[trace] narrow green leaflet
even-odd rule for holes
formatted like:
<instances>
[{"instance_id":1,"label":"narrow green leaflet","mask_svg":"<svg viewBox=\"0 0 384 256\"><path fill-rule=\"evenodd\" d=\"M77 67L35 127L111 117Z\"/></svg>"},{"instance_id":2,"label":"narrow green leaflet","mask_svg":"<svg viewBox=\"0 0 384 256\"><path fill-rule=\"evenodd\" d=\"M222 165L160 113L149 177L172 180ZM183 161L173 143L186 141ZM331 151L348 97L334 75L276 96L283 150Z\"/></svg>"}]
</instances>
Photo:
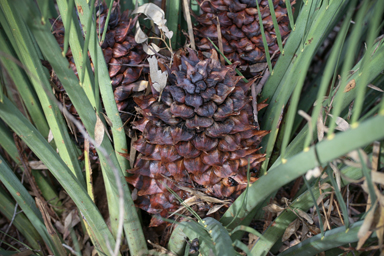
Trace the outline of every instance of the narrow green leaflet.
<instances>
[{"instance_id":1,"label":"narrow green leaflet","mask_svg":"<svg viewBox=\"0 0 384 256\"><path fill-rule=\"evenodd\" d=\"M83 217L90 227L95 237L94 238L97 242L96 247L107 254L108 250L106 244L106 240L113 247L115 242L113 237L97 208L88 195L84 187L79 184L77 180L60 157L52 148L45 139L29 122L5 96L4 103L0 103L0 118L4 120L11 128L27 145L46 166L60 183L75 203L84 217ZM21 191L24 187L17 189L17 181L13 181L7 189L13 189L15 194ZM20 206L26 204L29 206L36 204L31 198L32 201L20 201ZM6 172L0 171L2 183L11 176L8 175L4 176ZM39 216L39 213L36 207L33 209L34 216ZM37 219L35 217L36 221L42 221L41 216ZM40 234L44 237L45 233L38 230ZM34 224L34 219L30 221ZM6 164L2 161L3 166ZM28 218L31 218L28 213ZM35 228L38 228L35 223ZM27 191L24 192L29 195Z\"/></svg>"},{"instance_id":2,"label":"narrow green leaflet","mask_svg":"<svg viewBox=\"0 0 384 256\"><path fill-rule=\"evenodd\" d=\"M301 256L306 256L315 255L326 250L334 248L358 241L357 233L361 226L363 222L362 220L351 225L350 229L348 231L344 226L325 232L324 238L321 237L321 235L317 235L306 240L288 249L279 255L282 256L290 255ZM375 231L372 236L373 237L377 236L376 235Z\"/></svg>"},{"instance_id":3,"label":"narrow green leaflet","mask_svg":"<svg viewBox=\"0 0 384 256\"><path fill-rule=\"evenodd\" d=\"M384 131L382 127L384 124L384 113L371 118L362 123L355 129L348 130L338 134L331 140L325 140L310 148L308 151L302 152L288 159L286 163L278 165L270 170L267 174L259 178L249 189L245 207L240 213L238 217L229 228L235 228L248 213L267 198L270 194L291 181L304 174L318 165L317 158L314 147L316 147L320 164L324 164L355 149L366 145L376 140L384 139ZM226 212L220 220L225 225L231 222L243 200L244 192ZM355 138L353 141L349 138Z\"/></svg>"}]
</instances>

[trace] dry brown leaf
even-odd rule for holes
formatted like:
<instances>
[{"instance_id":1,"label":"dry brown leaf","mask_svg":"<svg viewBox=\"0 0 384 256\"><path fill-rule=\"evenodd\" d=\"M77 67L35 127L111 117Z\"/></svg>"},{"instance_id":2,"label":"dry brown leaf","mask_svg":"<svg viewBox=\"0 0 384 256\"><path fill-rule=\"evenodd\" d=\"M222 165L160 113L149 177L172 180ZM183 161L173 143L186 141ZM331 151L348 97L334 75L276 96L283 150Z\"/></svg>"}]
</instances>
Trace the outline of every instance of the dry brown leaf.
<instances>
[{"instance_id":1,"label":"dry brown leaf","mask_svg":"<svg viewBox=\"0 0 384 256\"><path fill-rule=\"evenodd\" d=\"M28 162L30 167L32 168L30 169L39 170L43 170L48 169L44 164L42 161L30 161Z\"/></svg>"},{"instance_id":2,"label":"dry brown leaf","mask_svg":"<svg viewBox=\"0 0 384 256\"><path fill-rule=\"evenodd\" d=\"M82 253L83 256L91 256L93 248L94 247L90 245L90 242L86 242L83 250Z\"/></svg>"},{"instance_id":3,"label":"dry brown leaf","mask_svg":"<svg viewBox=\"0 0 384 256\"><path fill-rule=\"evenodd\" d=\"M376 232L379 242L379 247L382 248L382 253L384 248L383 249L384 231L384 206L380 204L378 206L379 217L378 215L378 221L376 225Z\"/></svg>"},{"instance_id":4,"label":"dry brown leaf","mask_svg":"<svg viewBox=\"0 0 384 256\"><path fill-rule=\"evenodd\" d=\"M247 246L250 251L259 239L259 237L251 233L248 233L248 244Z\"/></svg>"},{"instance_id":5,"label":"dry brown leaf","mask_svg":"<svg viewBox=\"0 0 384 256\"><path fill-rule=\"evenodd\" d=\"M265 211L273 213L279 213L285 210L286 209L282 207L277 205L278 204L271 203L273 204L270 204L262 208Z\"/></svg>"},{"instance_id":6,"label":"dry brown leaf","mask_svg":"<svg viewBox=\"0 0 384 256\"><path fill-rule=\"evenodd\" d=\"M350 127L349 123L347 121L340 117L337 117L335 121L337 125L335 129L342 131L345 131L349 129ZM328 114L328 116L332 117L334 120L333 115L329 114Z\"/></svg>"},{"instance_id":7,"label":"dry brown leaf","mask_svg":"<svg viewBox=\"0 0 384 256\"><path fill-rule=\"evenodd\" d=\"M367 213L363 223L360 228L358 234L359 241L365 237L368 231L369 232L371 228L371 226L374 220L375 210L377 203L377 201L375 201L371 208L371 210Z\"/></svg>"},{"instance_id":8,"label":"dry brown leaf","mask_svg":"<svg viewBox=\"0 0 384 256\"><path fill-rule=\"evenodd\" d=\"M305 212L300 209L296 208L297 209L294 209L297 214L304 219L310 224L313 224L313 221L311 217Z\"/></svg>"},{"instance_id":9,"label":"dry brown leaf","mask_svg":"<svg viewBox=\"0 0 384 256\"><path fill-rule=\"evenodd\" d=\"M149 240L146 241L151 245L152 245L152 247L156 249L153 249L157 252L161 253L161 255L173 256L177 256L176 254L159 245L153 243Z\"/></svg>"},{"instance_id":10,"label":"dry brown leaf","mask_svg":"<svg viewBox=\"0 0 384 256\"><path fill-rule=\"evenodd\" d=\"M326 193L322 193L321 196L320 194L316 201L317 205L318 205L322 202L325 197L332 193L333 192L324 192Z\"/></svg>"},{"instance_id":11,"label":"dry brown leaf","mask_svg":"<svg viewBox=\"0 0 384 256\"><path fill-rule=\"evenodd\" d=\"M36 204L37 206L42 215L44 223L47 229L48 234L52 236L57 236L56 230L54 229L51 221L51 217L49 214L49 213L46 208L47 207L46 202L44 202L38 197L35 198Z\"/></svg>"},{"instance_id":12,"label":"dry brown leaf","mask_svg":"<svg viewBox=\"0 0 384 256\"><path fill-rule=\"evenodd\" d=\"M370 84L366 86L372 89L380 92L384 92L381 88L378 87L371 84Z\"/></svg>"},{"instance_id":13,"label":"dry brown leaf","mask_svg":"<svg viewBox=\"0 0 384 256\"><path fill-rule=\"evenodd\" d=\"M138 191L137 188L134 188L131 194L133 200L135 201L137 199L138 195L137 196Z\"/></svg>"},{"instance_id":14,"label":"dry brown leaf","mask_svg":"<svg viewBox=\"0 0 384 256\"><path fill-rule=\"evenodd\" d=\"M205 194L201 192L187 187L179 186L177 186L181 189L190 193L200 199L204 202L214 203L221 204L226 204L230 203L230 200L222 200L212 197L208 196Z\"/></svg>"},{"instance_id":15,"label":"dry brown leaf","mask_svg":"<svg viewBox=\"0 0 384 256\"><path fill-rule=\"evenodd\" d=\"M330 220L330 224L331 222L333 226L334 225L338 227L344 226L344 224L339 217L332 217L331 215Z\"/></svg>"},{"instance_id":16,"label":"dry brown leaf","mask_svg":"<svg viewBox=\"0 0 384 256\"><path fill-rule=\"evenodd\" d=\"M282 237L282 242L283 242L287 241L290 237L292 235L297 231L300 225L300 221L299 219L295 219L294 221L290 223L288 227L286 229Z\"/></svg>"},{"instance_id":17,"label":"dry brown leaf","mask_svg":"<svg viewBox=\"0 0 384 256\"><path fill-rule=\"evenodd\" d=\"M54 225L59 233L63 234L64 232L64 227L62 223L60 223L62 222L58 220L54 222Z\"/></svg>"},{"instance_id":18,"label":"dry brown leaf","mask_svg":"<svg viewBox=\"0 0 384 256\"><path fill-rule=\"evenodd\" d=\"M384 185L384 173L378 172L371 172L372 181L377 184L379 184Z\"/></svg>"},{"instance_id":19,"label":"dry brown leaf","mask_svg":"<svg viewBox=\"0 0 384 256\"><path fill-rule=\"evenodd\" d=\"M379 141L375 141L373 142L372 159L372 171L376 172L378 167L380 151L380 143Z\"/></svg>"},{"instance_id":20,"label":"dry brown leaf","mask_svg":"<svg viewBox=\"0 0 384 256\"><path fill-rule=\"evenodd\" d=\"M302 240L304 240L308 237L305 235L307 235L309 231L308 225L306 223L302 223L302 232L301 230L302 234L301 232L302 238Z\"/></svg>"},{"instance_id":21,"label":"dry brown leaf","mask_svg":"<svg viewBox=\"0 0 384 256\"><path fill-rule=\"evenodd\" d=\"M96 122L94 131L94 135L95 143L96 143L95 147L99 147L100 146L102 142L104 137L105 131L104 125L102 121L99 117L97 113L96 116L97 120Z\"/></svg>"},{"instance_id":22,"label":"dry brown leaf","mask_svg":"<svg viewBox=\"0 0 384 256\"><path fill-rule=\"evenodd\" d=\"M324 183L320 185L320 189L322 190L326 190L332 187L329 183Z\"/></svg>"},{"instance_id":23,"label":"dry brown leaf","mask_svg":"<svg viewBox=\"0 0 384 256\"><path fill-rule=\"evenodd\" d=\"M319 116L318 117L316 125L317 127L317 136L319 141L322 141L324 137L325 129L326 131L325 127L326 128L323 122L323 116L322 114L323 110L321 110L321 112Z\"/></svg>"},{"instance_id":24,"label":"dry brown leaf","mask_svg":"<svg viewBox=\"0 0 384 256\"><path fill-rule=\"evenodd\" d=\"M360 163L360 159L359 152L356 150L353 151L347 154L348 157L352 158L355 162ZM368 156L363 150L359 149L357 150L359 150L362 157L365 163L369 166L369 160Z\"/></svg>"},{"instance_id":25,"label":"dry brown leaf","mask_svg":"<svg viewBox=\"0 0 384 256\"><path fill-rule=\"evenodd\" d=\"M367 231L364 236L362 236L359 240L357 245L356 250L360 250L368 238L371 236L372 232L373 231Z\"/></svg>"},{"instance_id":26,"label":"dry brown leaf","mask_svg":"<svg viewBox=\"0 0 384 256\"><path fill-rule=\"evenodd\" d=\"M189 206L189 207L195 204L198 204L202 202L195 196L191 196L193 197L190 197L184 200L182 204L181 204L182 206L171 214L168 216L170 217L182 211L188 207L185 206Z\"/></svg>"},{"instance_id":27,"label":"dry brown leaf","mask_svg":"<svg viewBox=\"0 0 384 256\"><path fill-rule=\"evenodd\" d=\"M113 123L112 122L106 114L102 112L102 114L105 120L110 127L113 127Z\"/></svg>"},{"instance_id":28,"label":"dry brown leaf","mask_svg":"<svg viewBox=\"0 0 384 256\"><path fill-rule=\"evenodd\" d=\"M352 80L348 82L348 83L345 87L344 92L348 92L355 88L356 83L354 78L353 80L352 78Z\"/></svg>"},{"instance_id":29,"label":"dry brown leaf","mask_svg":"<svg viewBox=\"0 0 384 256\"><path fill-rule=\"evenodd\" d=\"M292 247L300 243L301 241L297 238L295 239L291 241L290 240L289 247Z\"/></svg>"},{"instance_id":30,"label":"dry brown leaf","mask_svg":"<svg viewBox=\"0 0 384 256\"><path fill-rule=\"evenodd\" d=\"M316 235L322 232L320 230L316 225L308 225L309 230L312 234Z\"/></svg>"},{"instance_id":31,"label":"dry brown leaf","mask_svg":"<svg viewBox=\"0 0 384 256\"><path fill-rule=\"evenodd\" d=\"M330 163L330 167L331 167L335 175L337 184L339 191L341 190L341 177L340 172L337 167L337 166L332 163Z\"/></svg>"},{"instance_id":32,"label":"dry brown leaf","mask_svg":"<svg viewBox=\"0 0 384 256\"><path fill-rule=\"evenodd\" d=\"M67 216L65 219L64 224L64 231L63 238L65 241L67 237L70 233L71 228L72 230L72 224L71 226L72 220L72 218L74 211L73 209Z\"/></svg>"},{"instance_id":33,"label":"dry brown leaf","mask_svg":"<svg viewBox=\"0 0 384 256\"><path fill-rule=\"evenodd\" d=\"M137 136L136 132L134 132L132 138L131 137L130 153L129 160L131 168L132 167L134 167L134 163L136 158L136 154L137 152L134 146L134 144L137 140Z\"/></svg>"},{"instance_id":34,"label":"dry brown leaf","mask_svg":"<svg viewBox=\"0 0 384 256\"><path fill-rule=\"evenodd\" d=\"M214 205L213 207L210 207L209 211L207 212L207 216L208 215L212 214L216 212L221 208L227 204L216 204L218 205Z\"/></svg>"}]
</instances>

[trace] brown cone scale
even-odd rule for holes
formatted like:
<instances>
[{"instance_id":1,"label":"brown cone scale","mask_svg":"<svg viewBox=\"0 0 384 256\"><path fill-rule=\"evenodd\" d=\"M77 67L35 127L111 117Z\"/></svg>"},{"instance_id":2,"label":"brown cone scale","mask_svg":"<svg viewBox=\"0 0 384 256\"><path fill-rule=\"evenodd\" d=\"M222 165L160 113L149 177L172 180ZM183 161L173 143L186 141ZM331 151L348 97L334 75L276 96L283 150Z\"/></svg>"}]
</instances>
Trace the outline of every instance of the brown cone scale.
<instances>
[{"instance_id":1,"label":"brown cone scale","mask_svg":"<svg viewBox=\"0 0 384 256\"><path fill-rule=\"evenodd\" d=\"M222 36L223 52L230 60L239 62L246 67L250 65L255 65L255 68L250 71L253 76L257 75L256 68L255 64L266 63L265 52L260 27L257 8L255 0L217 0L205 1L199 0L200 6L203 13L196 18L199 24L195 30L195 38L197 46L201 51L207 51L214 48L207 38L208 37L219 47L217 27L219 23ZM268 0L257 0L259 5L270 55L276 53L276 58L279 54L277 41L270 10L268 4ZM288 15L284 0L273 0L274 9L279 27L280 32L283 42L290 32ZM296 0L290 0L292 6Z\"/></svg>"},{"instance_id":2,"label":"brown cone scale","mask_svg":"<svg viewBox=\"0 0 384 256\"><path fill-rule=\"evenodd\" d=\"M112 86L114 91L115 99L119 110L124 110L129 103L127 100L132 94L135 87L133 83L139 79L143 73L148 73L148 69L145 64L146 55L143 50L142 45L135 42L133 29L138 17L132 18L128 16L129 9L120 14L119 6L116 1L113 5L108 25L105 24L108 11L105 3L96 7L97 11L96 30L102 35L104 29L107 29L105 39L102 45L101 45L106 63L107 63ZM55 21L51 20L53 33L61 48L63 49L64 37L64 27L62 21L59 20ZM69 49L66 55L70 65L74 71L78 76L71 50ZM93 64L91 64L93 69Z\"/></svg>"},{"instance_id":3,"label":"brown cone scale","mask_svg":"<svg viewBox=\"0 0 384 256\"><path fill-rule=\"evenodd\" d=\"M175 57L174 63L181 63L173 66L169 71L168 83L164 90L169 92L170 97L163 98L154 90L152 95L135 97L135 101L139 106L142 117L133 123L133 127L142 132L139 138L134 145L139 154L133 169L128 171L133 175L126 180L137 189L137 205L152 214L156 214L166 218L180 207L178 200L167 190L167 186L177 193L183 200L191 196L179 187L188 187L203 191L208 195L222 199L234 199L245 189L247 182L247 168L248 160L253 171L258 170L265 156L257 152L260 141L268 132L259 130L253 119L253 111L249 94L249 84L244 83L235 73L235 65L229 66L223 66L219 63L217 52L212 50L210 59L199 59L195 52L189 49L188 57L183 53L180 59ZM151 222L151 226L157 226L163 222L154 217ZM256 180L256 174L252 172L251 177L252 182Z\"/></svg>"}]
</instances>

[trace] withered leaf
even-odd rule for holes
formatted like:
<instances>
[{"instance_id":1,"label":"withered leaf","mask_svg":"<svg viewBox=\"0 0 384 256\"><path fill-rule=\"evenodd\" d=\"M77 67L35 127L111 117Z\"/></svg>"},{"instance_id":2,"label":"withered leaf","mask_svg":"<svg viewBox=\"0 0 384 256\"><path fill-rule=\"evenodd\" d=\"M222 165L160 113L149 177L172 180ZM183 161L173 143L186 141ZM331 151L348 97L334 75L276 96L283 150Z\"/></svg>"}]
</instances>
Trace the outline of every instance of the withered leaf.
<instances>
[{"instance_id":1,"label":"withered leaf","mask_svg":"<svg viewBox=\"0 0 384 256\"><path fill-rule=\"evenodd\" d=\"M283 235L282 240L283 242L288 240L290 236L294 234L298 229L300 225L300 221L301 220L297 219L295 220L289 224L289 225L285 231Z\"/></svg>"},{"instance_id":2,"label":"withered leaf","mask_svg":"<svg viewBox=\"0 0 384 256\"><path fill-rule=\"evenodd\" d=\"M95 146L98 147L100 146L102 142L104 137L105 131L104 125L102 121L99 117L97 113L96 115L96 119L97 118L95 126L94 134L95 144L96 142Z\"/></svg>"},{"instance_id":3,"label":"withered leaf","mask_svg":"<svg viewBox=\"0 0 384 256\"><path fill-rule=\"evenodd\" d=\"M161 94L166 85L168 76L168 73L166 72L162 72L162 71L158 69L158 63L156 57L153 56L148 58L149 65L150 69L150 73L151 79L153 83L153 86L157 92L158 91Z\"/></svg>"}]
</instances>

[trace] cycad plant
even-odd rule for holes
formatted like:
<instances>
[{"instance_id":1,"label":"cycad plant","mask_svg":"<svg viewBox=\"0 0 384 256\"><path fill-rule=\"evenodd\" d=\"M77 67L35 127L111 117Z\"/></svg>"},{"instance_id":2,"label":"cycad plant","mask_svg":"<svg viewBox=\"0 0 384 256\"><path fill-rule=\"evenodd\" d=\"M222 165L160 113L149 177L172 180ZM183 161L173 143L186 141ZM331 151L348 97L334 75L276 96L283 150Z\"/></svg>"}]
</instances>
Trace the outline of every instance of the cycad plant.
<instances>
[{"instance_id":1,"label":"cycad plant","mask_svg":"<svg viewBox=\"0 0 384 256\"><path fill-rule=\"evenodd\" d=\"M232 88L246 88L247 106L239 109L266 133L258 153L265 161L254 165L244 154L242 170L243 183L237 199L212 201L218 194L214 188L213 174L204 178L204 186L198 188L199 175L192 174L193 183L187 188L161 177L166 183L157 183L173 200L169 210L174 211L167 229L172 232L166 249L150 241L150 251L146 239L152 239L145 220L135 206L138 190L131 190L126 180L132 182L129 172L139 177L138 167L127 172L135 161L135 149L142 150L145 143L151 144L151 137L160 137L161 123L151 113L154 104L166 103L176 86L170 83L156 92L159 85L156 75L166 71L191 70L190 64L204 65L202 54L188 55L192 61L176 62L186 57L178 49L184 33L178 28L185 28L188 33L187 47L195 47L192 18L199 15L199 2L170 0L164 5L168 31L151 29L156 16L142 10L151 20L135 24L137 43L152 49L146 52L155 56L162 71L142 75L147 81L146 95L134 99L138 104L136 116L123 123L115 99L110 77L111 65L107 66L102 46L108 32L99 28L103 17L107 25L117 3L106 1L105 6L81 0L56 1L18 1L2 0L0 4L0 182L0 213L9 221L0 234L1 244L0 254L8 255L25 250L34 255L87 255L93 252L102 255L245 255L290 254L313 255L323 252L333 255L351 251L381 253L384 235L384 210L382 189L384 184L383 163L384 113L383 88L384 53L383 24L384 2L380 0L297 0L292 13L294 1L234 1L238 5L253 6L258 27L273 26L262 21L261 8L274 10L286 6L291 32L284 44L280 34L275 34L280 54L275 66L264 31L261 35L267 63L256 78L248 77ZM145 116L155 128L146 132L142 129L146 142L135 142L135 135L126 136L125 127L140 127L140 116ZM201 135L200 127L177 109L178 105L171 99L171 109L157 115L172 112L167 122L179 117L185 118L186 127ZM107 199L96 204L94 196L93 172L100 172ZM60 47L53 34L49 18L60 18L64 26L64 39ZM194 212L196 201L205 201L213 209L214 215L200 216ZM219 98L221 90L214 86L216 92L207 99L225 110ZM202 162L193 166L197 173L207 171L209 163L202 157ZM199 108L197 100L202 92L194 90L188 105ZM276 31L280 30L277 15L272 10L270 18ZM219 37L210 42L225 57ZM122 2L121 11L144 3ZM229 146L236 146L236 135L228 130L226 142L234 137ZM227 70L242 75L227 57ZM161 162L165 155L156 160L152 152L143 160ZM108 206L108 219L103 218L100 204ZM243 116L232 109L229 120ZM61 94L69 100L57 97L58 85L62 86ZM222 65L212 51L211 62ZM214 112L215 121L220 122L221 112ZM76 68L77 75L68 61L69 55ZM76 111L67 111L68 100ZM225 97L237 99L231 90ZM173 176L185 180L182 174L173 172ZM212 6L220 6L221 1L211 1ZM81 135L81 141L74 138L77 130ZM22 235L15 238L13 230L18 230ZM262 228L254 228L257 222L264 223ZM149 208L157 202L152 200L145 208ZM143 31L150 36L138 38ZM268 103L264 110L256 106ZM158 182L160 176L154 176L153 180ZM101 6L110 7L107 13ZM230 1L224 1L225 5L231 6ZM148 190L156 188L150 183ZM196 77L194 72L186 75Z\"/></svg>"}]
</instances>

